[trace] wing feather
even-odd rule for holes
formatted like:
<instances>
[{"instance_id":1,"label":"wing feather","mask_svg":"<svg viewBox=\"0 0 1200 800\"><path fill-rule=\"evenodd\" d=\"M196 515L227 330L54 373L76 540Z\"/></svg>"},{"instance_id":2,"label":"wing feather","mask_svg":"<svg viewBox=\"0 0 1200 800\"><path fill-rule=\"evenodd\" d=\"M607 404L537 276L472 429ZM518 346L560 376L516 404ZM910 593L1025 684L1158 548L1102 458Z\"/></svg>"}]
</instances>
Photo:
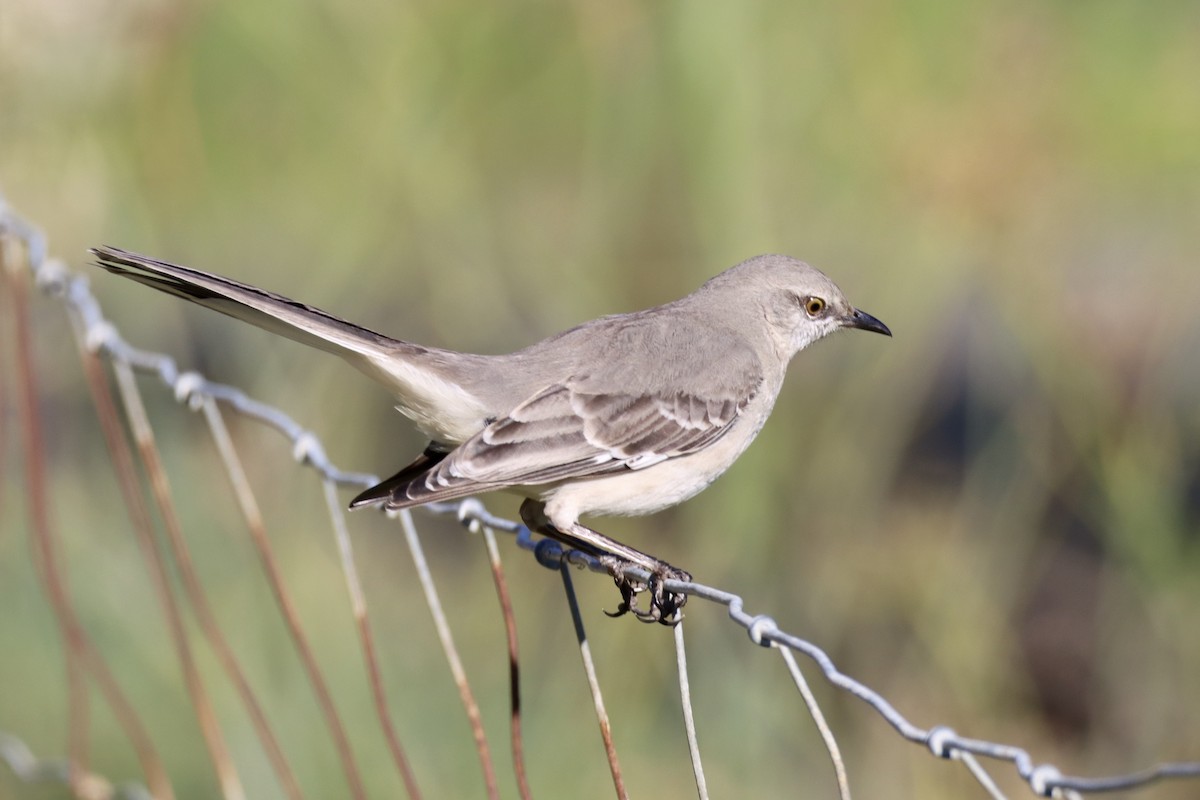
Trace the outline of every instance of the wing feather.
<instances>
[{"instance_id":1,"label":"wing feather","mask_svg":"<svg viewBox=\"0 0 1200 800\"><path fill-rule=\"evenodd\" d=\"M669 395L587 391L586 381L558 384L545 388L451 452L447 457L404 485L394 487L388 507L403 508L513 486L537 485L646 468L662 461L700 451L727 433L758 391L761 378L755 378L723 397L705 398L682 392Z\"/></svg>"}]
</instances>

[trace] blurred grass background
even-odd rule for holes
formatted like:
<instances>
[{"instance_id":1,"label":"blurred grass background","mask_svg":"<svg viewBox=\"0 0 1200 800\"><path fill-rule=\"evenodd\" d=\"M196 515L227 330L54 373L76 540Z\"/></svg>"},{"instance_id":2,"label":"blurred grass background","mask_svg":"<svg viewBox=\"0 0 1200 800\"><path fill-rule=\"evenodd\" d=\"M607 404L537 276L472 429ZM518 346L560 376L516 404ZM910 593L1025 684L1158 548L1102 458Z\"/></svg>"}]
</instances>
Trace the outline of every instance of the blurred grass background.
<instances>
[{"instance_id":1,"label":"blurred grass background","mask_svg":"<svg viewBox=\"0 0 1200 800\"><path fill-rule=\"evenodd\" d=\"M587 318L671 300L732 263L761 252L793 253L829 271L855 303L889 323L895 339L844 334L801 356L765 433L727 476L685 507L647 519L603 521L602 530L689 569L830 651L843 669L878 689L915 722L1022 745L1070 773L1104 774L1200 755L1200 321L1200 7L1194 3L864 2L855 3L419 2L9 2L0 9L0 192L48 233L53 251L82 267L86 246L107 242L258 283L401 338L486 353L513 349ZM39 339L58 523L68 534L74 596L166 754L181 798L216 791L167 639L132 541L59 307L39 302ZM423 444L378 389L335 360L95 272L94 289L131 342L158 349L282 408L318 433L340 466L387 474ZM260 575L200 420L152 388L148 396L200 569L310 795L343 796L342 775ZM714 797L831 796L827 759L781 667L714 610L694 605L688 623L702 748ZM352 519L400 732L429 798L483 796L468 732L395 527L367 513ZM273 436L239 424L244 457L375 797L400 793L377 730L316 482ZM608 797L611 791L557 578L521 556L509 560L524 654L529 769L537 797ZM628 782L634 795L691 795L667 631L600 616L615 600L604 580L578 580ZM41 755L63 753L65 692L59 642L29 562L18 455L9 436L0 503L0 727L21 734ZM419 517L496 753L506 797L514 794L507 756L504 642L481 547L448 521ZM859 797L982 797L963 771L905 743L862 705L819 684ZM202 647L198 648L252 797L278 796L243 715ZM134 759L111 719L95 705L95 766L114 779L137 775ZM0 797L59 796L2 778ZM1195 797L1196 785L1147 790L1143 797ZM494 497L491 509L514 515L514 499Z\"/></svg>"}]
</instances>

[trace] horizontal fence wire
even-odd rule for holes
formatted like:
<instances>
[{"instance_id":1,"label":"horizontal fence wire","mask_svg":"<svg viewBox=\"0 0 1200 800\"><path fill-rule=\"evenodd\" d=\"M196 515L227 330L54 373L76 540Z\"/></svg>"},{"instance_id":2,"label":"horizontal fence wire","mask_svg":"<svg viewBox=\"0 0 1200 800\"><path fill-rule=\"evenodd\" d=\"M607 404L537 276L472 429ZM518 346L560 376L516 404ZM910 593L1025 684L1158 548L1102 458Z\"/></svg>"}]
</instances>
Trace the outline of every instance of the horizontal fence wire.
<instances>
[{"instance_id":1,"label":"horizontal fence wire","mask_svg":"<svg viewBox=\"0 0 1200 800\"><path fill-rule=\"evenodd\" d=\"M948 725L918 726L898 711L884 696L839 670L827 653L815 644L781 629L771 616L747 612L742 596L702 583L667 580L662 588L725 607L732 622L744 628L755 645L783 650L789 668L807 702L809 697L792 653L808 657L830 684L856 697L871 708L904 739L924 747L935 757L962 762L979 784L991 797L1004 797L983 765L983 759L1010 765L1036 796L1071 798L1089 794L1139 789L1167 779L1200 779L1200 762L1161 763L1136 772L1100 777L1067 776L1052 764L1038 762L1026 749L1013 745L962 736ZM197 410L213 399L243 417L264 424L289 440L295 460L315 470L326 483L346 487L369 487L379 482L375 474L342 470L330 461L319 438L279 409L251 398L238 388L210 380L195 371L181 371L171 356L134 347L122 338L115 325L105 318L87 280L58 259L49 257L45 236L33 225L11 210L0 196L0 247L9 239L25 250L24 259L39 291L64 303L82 322L86 349L156 377L172 392L176 400ZM465 526L512 534L519 548L531 553L545 568L559 570L569 565L608 575L607 569L594 557L534 535L520 523L489 513L478 499L469 498L460 502L428 504L426 510L456 516ZM0 759L18 779L26 782L55 781L65 784L73 780L64 760L38 760L18 736L0 730ZM109 797L145 798L151 795L143 786L123 785L101 795ZM697 752L692 747L700 796L707 797ZM686 673L682 669L682 631L676 636L681 662L681 691L687 695ZM835 743L829 749L838 767L839 786L846 784ZM651 576L634 568L629 574L644 581ZM818 711L811 705L819 725L824 726ZM402 516L407 529L412 520ZM101 785L103 778L91 776Z\"/></svg>"}]
</instances>

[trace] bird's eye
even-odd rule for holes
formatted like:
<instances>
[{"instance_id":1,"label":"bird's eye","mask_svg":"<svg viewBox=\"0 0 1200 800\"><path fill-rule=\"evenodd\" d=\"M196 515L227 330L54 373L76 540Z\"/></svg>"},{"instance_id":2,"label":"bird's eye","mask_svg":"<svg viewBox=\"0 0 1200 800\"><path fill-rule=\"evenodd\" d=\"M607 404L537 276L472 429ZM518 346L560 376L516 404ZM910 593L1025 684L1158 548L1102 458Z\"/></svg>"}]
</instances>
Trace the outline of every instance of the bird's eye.
<instances>
[{"instance_id":1,"label":"bird's eye","mask_svg":"<svg viewBox=\"0 0 1200 800\"><path fill-rule=\"evenodd\" d=\"M822 298L811 296L803 299L803 306L808 316L816 318L821 315L826 309L826 303Z\"/></svg>"}]
</instances>

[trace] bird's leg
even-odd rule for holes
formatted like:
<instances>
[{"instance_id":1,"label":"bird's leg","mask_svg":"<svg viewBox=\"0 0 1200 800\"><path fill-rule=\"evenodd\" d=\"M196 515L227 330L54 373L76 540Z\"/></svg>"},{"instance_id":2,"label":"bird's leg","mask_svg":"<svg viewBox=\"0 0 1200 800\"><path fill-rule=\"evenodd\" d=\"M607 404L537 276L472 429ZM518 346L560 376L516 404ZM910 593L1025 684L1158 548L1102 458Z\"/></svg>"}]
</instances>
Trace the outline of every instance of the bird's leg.
<instances>
[{"instance_id":1,"label":"bird's leg","mask_svg":"<svg viewBox=\"0 0 1200 800\"><path fill-rule=\"evenodd\" d=\"M691 574L643 552L623 544L577 522L560 526L553 523L545 513L544 504L528 498L522 505L520 511L522 519L529 528L566 545L595 556L613 577L622 595L622 603L610 616L620 616L631 611L643 621L674 625L681 619L680 613L688 595L668 591L662 586L665 580L692 581ZM645 610L637 608L637 594L649 590L651 598L651 607ZM650 574L647 580L630 575L631 568L641 568Z\"/></svg>"}]
</instances>

